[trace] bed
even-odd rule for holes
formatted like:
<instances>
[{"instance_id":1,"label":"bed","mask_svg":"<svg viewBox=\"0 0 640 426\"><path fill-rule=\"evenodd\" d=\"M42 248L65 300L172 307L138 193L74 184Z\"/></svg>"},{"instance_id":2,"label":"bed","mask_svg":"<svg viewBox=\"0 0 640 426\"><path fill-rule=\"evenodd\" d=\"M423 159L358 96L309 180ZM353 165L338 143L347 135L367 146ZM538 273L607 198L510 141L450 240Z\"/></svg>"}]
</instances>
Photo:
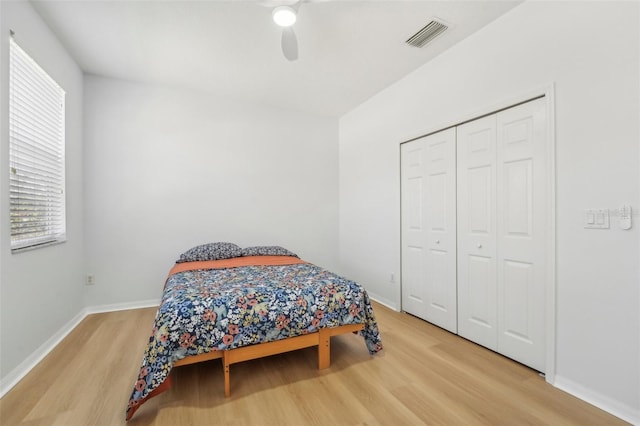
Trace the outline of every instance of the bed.
<instances>
[{"instance_id":1,"label":"bed","mask_svg":"<svg viewBox=\"0 0 640 426\"><path fill-rule=\"evenodd\" d=\"M171 387L170 373L174 367L221 358L224 374L224 394L230 396L230 366L235 363L312 346L318 346L318 369L328 368L330 364L330 336L347 333L356 333L362 336L370 355L382 350L382 344L371 304L367 293L360 285L301 259L293 253L279 246L261 246L242 249L233 243L209 243L191 249L182 254L170 272L165 284L161 303L156 314L151 334L126 412L126 420L130 419L139 407L150 398Z\"/></svg>"}]
</instances>

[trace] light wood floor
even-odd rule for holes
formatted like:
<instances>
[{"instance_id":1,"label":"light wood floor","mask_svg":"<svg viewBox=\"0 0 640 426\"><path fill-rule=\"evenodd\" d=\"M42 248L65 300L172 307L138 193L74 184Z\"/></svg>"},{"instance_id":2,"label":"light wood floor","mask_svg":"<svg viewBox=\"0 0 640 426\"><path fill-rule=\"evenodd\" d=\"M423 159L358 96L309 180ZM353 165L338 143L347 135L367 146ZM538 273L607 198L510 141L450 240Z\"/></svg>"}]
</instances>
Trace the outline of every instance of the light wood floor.
<instances>
[{"instance_id":1,"label":"light wood floor","mask_svg":"<svg viewBox=\"0 0 640 426\"><path fill-rule=\"evenodd\" d=\"M231 369L231 398L224 399L221 360L174 369L174 388L144 403L128 424L136 425L349 425L488 424L616 425L624 422L547 384L536 372L409 315L398 313L376 304L375 309L385 348L383 352L370 357L361 337L349 334L332 338L332 368L317 371L316 349L312 348L233 365ZM155 314L155 308L90 315L46 358L0 401L0 424L5 425L124 425L125 410Z\"/></svg>"}]
</instances>

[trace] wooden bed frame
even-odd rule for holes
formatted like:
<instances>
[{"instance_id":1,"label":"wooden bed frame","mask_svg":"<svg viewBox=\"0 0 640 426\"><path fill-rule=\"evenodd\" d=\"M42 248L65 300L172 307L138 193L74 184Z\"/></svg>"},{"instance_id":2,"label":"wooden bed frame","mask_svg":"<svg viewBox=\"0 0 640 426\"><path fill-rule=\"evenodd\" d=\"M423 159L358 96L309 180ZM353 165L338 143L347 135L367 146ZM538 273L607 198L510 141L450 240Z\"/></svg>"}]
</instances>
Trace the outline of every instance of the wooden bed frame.
<instances>
[{"instance_id":1,"label":"wooden bed frame","mask_svg":"<svg viewBox=\"0 0 640 426\"><path fill-rule=\"evenodd\" d=\"M323 328L316 332L280 340L227 350L217 351L191 356L178 360L174 363L175 367L222 358L224 370L224 389L225 397L230 397L230 365L237 363L295 350L314 346L318 346L318 369L324 369L330 367L330 336L360 331L364 328L364 324L350 324L331 328Z\"/></svg>"}]
</instances>

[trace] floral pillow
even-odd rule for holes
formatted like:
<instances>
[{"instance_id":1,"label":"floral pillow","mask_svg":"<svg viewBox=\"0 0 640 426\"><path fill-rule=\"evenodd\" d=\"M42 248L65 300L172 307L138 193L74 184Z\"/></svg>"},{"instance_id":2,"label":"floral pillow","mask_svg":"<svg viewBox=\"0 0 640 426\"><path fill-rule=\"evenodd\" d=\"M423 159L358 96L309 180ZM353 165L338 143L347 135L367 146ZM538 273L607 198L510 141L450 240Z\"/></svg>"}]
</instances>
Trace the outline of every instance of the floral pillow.
<instances>
[{"instance_id":1,"label":"floral pillow","mask_svg":"<svg viewBox=\"0 0 640 426\"><path fill-rule=\"evenodd\" d=\"M297 255L282 247L278 246L255 246L253 247L247 247L242 249L242 256L287 256L298 257Z\"/></svg>"},{"instance_id":2,"label":"floral pillow","mask_svg":"<svg viewBox=\"0 0 640 426\"><path fill-rule=\"evenodd\" d=\"M192 248L181 254L176 263L190 262L195 261L202 261L228 259L242 256L242 249L235 244L226 242L217 242L200 245Z\"/></svg>"}]
</instances>

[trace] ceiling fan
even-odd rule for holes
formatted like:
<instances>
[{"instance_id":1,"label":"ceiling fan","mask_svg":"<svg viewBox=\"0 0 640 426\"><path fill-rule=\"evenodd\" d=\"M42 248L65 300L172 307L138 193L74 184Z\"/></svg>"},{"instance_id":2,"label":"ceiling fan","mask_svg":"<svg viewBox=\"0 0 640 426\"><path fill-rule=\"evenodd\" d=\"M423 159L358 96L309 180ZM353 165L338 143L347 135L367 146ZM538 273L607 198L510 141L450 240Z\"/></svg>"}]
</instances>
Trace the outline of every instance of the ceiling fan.
<instances>
[{"instance_id":1,"label":"ceiling fan","mask_svg":"<svg viewBox=\"0 0 640 426\"><path fill-rule=\"evenodd\" d=\"M298 59L298 47L297 38L293 29L293 25L297 19L297 11L301 2L297 2L292 5L283 5L275 7L272 12L273 19L276 24L282 27L282 32L281 45L284 56L290 61L294 61Z\"/></svg>"},{"instance_id":2,"label":"ceiling fan","mask_svg":"<svg viewBox=\"0 0 640 426\"><path fill-rule=\"evenodd\" d=\"M274 22L282 28L281 46L285 58L290 61L294 61L298 59L298 42L293 27L296 21L299 8L303 1L314 1L312 0L264 0L259 3L263 6L273 8L272 15Z\"/></svg>"}]
</instances>

